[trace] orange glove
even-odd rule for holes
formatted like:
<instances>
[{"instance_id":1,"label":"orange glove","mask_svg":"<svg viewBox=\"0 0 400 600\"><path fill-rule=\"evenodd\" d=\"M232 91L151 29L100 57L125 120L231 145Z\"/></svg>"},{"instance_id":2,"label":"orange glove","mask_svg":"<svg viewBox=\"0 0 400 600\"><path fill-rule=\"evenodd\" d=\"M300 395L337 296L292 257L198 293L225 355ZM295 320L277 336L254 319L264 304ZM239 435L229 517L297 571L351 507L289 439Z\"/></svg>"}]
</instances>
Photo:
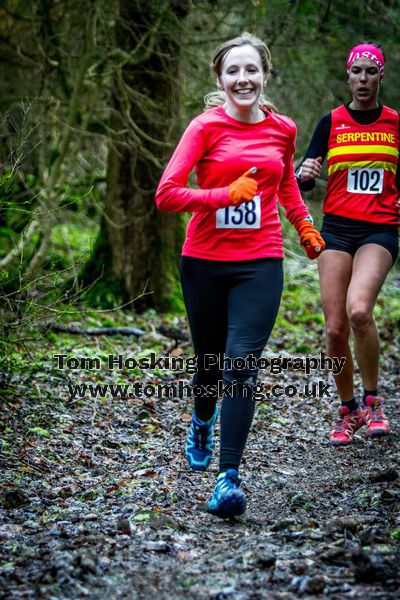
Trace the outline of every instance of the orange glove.
<instances>
[{"instance_id":1,"label":"orange glove","mask_svg":"<svg viewBox=\"0 0 400 600\"><path fill-rule=\"evenodd\" d=\"M249 176L256 172L256 166L247 171L235 181L229 185L229 197L233 205L237 205L242 203L248 201L252 200L257 191L258 185L256 180Z\"/></svg>"},{"instance_id":2,"label":"orange glove","mask_svg":"<svg viewBox=\"0 0 400 600\"><path fill-rule=\"evenodd\" d=\"M317 258L322 251L323 251L325 247L325 243L322 237L319 232L315 229L313 225L308 219L304 219L295 226L300 238L300 243L305 248L308 258L313 259Z\"/></svg>"}]
</instances>

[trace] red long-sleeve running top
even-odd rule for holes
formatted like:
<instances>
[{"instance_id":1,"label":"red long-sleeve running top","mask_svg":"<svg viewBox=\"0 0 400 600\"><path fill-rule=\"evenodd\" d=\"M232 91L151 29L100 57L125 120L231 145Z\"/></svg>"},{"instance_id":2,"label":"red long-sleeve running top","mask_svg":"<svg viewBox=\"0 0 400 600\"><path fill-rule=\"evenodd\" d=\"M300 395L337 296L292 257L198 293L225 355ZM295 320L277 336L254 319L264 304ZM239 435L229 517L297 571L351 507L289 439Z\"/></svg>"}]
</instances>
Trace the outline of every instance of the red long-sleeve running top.
<instances>
[{"instance_id":1,"label":"red long-sleeve running top","mask_svg":"<svg viewBox=\"0 0 400 600\"><path fill-rule=\"evenodd\" d=\"M182 255L205 259L234 261L271 257L283 258L282 231L278 211L277 200L285 209L287 218L294 224L308 216L308 211L302 199L294 176L293 161L296 133L296 127L293 121L285 116L268 113L263 121L255 123L237 121L226 114L222 106L208 110L197 117L189 124L163 174L156 193L156 202L160 211L193 212L187 228ZM234 207L229 199L228 185L253 166L258 169L254 177L258 183L258 191L253 200ZM199 189L186 188L188 177L194 167L196 171Z\"/></svg>"}]
</instances>

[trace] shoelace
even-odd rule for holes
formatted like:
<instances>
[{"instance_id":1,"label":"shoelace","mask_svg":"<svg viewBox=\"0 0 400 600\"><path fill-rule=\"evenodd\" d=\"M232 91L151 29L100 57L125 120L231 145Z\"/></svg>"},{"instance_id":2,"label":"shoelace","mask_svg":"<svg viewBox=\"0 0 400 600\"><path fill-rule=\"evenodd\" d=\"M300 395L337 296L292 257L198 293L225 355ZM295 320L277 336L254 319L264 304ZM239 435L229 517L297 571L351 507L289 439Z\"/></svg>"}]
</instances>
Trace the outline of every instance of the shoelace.
<instances>
[{"instance_id":1,"label":"shoelace","mask_svg":"<svg viewBox=\"0 0 400 600\"><path fill-rule=\"evenodd\" d=\"M238 476L234 475L231 473L230 472L227 476L227 479L231 481L235 486L239 487L240 483L240 480Z\"/></svg>"},{"instance_id":2,"label":"shoelace","mask_svg":"<svg viewBox=\"0 0 400 600\"><path fill-rule=\"evenodd\" d=\"M337 422L335 427L335 431L339 432L342 431L348 431L350 427L351 428L357 424L358 417L354 415L347 415L338 418L340 419Z\"/></svg>"},{"instance_id":3,"label":"shoelace","mask_svg":"<svg viewBox=\"0 0 400 600\"><path fill-rule=\"evenodd\" d=\"M379 408L375 409L372 407L367 407L367 411L371 416L371 421L374 422L383 422L384 419L382 411L382 408Z\"/></svg>"},{"instance_id":4,"label":"shoelace","mask_svg":"<svg viewBox=\"0 0 400 600\"><path fill-rule=\"evenodd\" d=\"M223 477L218 481L218 489L220 492L223 491L228 491L235 487L240 487L240 481L238 477L231 474L228 475Z\"/></svg>"},{"instance_id":5,"label":"shoelace","mask_svg":"<svg viewBox=\"0 0 400 600\"><path fill-rule=\"evenodd\" d=\"M207 425L194 425L195 438L195 442L201 450L205 449L208 440L209 428Z\"/></svg>"}]
</instances>

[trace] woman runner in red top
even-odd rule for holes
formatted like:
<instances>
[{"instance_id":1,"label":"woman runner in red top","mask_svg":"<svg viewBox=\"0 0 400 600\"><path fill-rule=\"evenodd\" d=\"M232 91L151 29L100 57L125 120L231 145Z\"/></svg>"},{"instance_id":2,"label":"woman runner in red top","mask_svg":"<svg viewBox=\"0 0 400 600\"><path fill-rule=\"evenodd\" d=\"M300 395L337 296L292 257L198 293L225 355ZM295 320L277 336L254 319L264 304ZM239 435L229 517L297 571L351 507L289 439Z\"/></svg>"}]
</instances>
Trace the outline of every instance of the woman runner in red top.
<instances>
[{"instance_id":1,"label":"woman runner in red top","mask_svg":"<svg viewBox=\"0 0 400 600\"><path fill-rule=\"evenodd\" d=\"M320 175L322 162L326 155L328 167L328 182L324 205L324 222L321 232L326 242L326 249L318 260L322 303L326 324L327 351L330 356L345 357L346 361L342 372L334 377L341 402L338 421L330 436L330 444L344 446L351 442L357 429L366 424L367 437L379 437L387 434L390 430L378 391L379 337L373 316L373 311L381 287L398 254L399 195L400 181L398 164L399 150L399 117L397 112L378 102L379 87L384 75L384 55L379 46L363 42L350 51L347 64L348 82L353 101L335 109L318 124L297 176L300 188L304 191L314 186L315 178ZM354 335L355 354L364 388L361 407L355 397L353 383L354 368L349 338L351 330Z\"/></svg>"},{"instance_id":2,"label":"woman runner in red top","mask_svg":"<svg viewBox=\"0 0 400 600\"><path fill-rule=\"evenodd\" d=\"M289 118L277 114L276 109L262 97L262 91L271 67L269 50L261 40L246 33L225 43L215 53L212 65L222 92L209 95L207 102L211 107L190 123L164 172L156 194L159 210L194 212L188 226L181 261L182 286L197 362L193 391L195 407L186 447L186 455L191 469L204 471L211 461L213 446L213 428L217 415L217 398L222 391L220 464L216 487L208 505L208 511L221 517L243 514L246 505L238 471L253 416L257 374L257 362L270 335L278 310L282 289L282 234L277 201L285 208L287 217L297 229L309 256L314 259L323 248L323 240L310 222L308 211L300 196L293 169L296 128ZM194 167L199 189L186 188L188 177Z\"/></svg>"}]
</instances>

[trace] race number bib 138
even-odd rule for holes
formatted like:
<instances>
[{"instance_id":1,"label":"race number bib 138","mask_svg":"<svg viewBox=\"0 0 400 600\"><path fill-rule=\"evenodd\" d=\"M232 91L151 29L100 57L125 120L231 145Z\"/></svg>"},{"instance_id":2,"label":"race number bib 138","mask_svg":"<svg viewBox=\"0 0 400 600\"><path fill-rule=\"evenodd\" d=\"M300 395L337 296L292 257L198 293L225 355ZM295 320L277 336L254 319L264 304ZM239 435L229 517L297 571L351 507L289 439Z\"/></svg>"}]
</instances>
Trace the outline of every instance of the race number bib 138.
<instances>
[{"instance_id":1,"label":"race number bib 138","mask_svg":"<svg viewBox=\"0 0 400 600\"><path fill-rule=\"evenodd\" d=\"M216 228L235 229L259 229L261 222L261 208L260 195L255 195L251 201L245 202L238 206L231 206L224 208L217 209L216 214Z\"/></svg>"},{"instance_id":2,"label":"race number bib 138","mask_svg":"<svg viewBox=\"0 0 400 600\"><path fill-rule=\"evenodd\" d=\"M352 168L348 170L347 192L362 194L374 194L381 193L383 188L384 169L362 168Z\"/></svg>"}]
</instances>

